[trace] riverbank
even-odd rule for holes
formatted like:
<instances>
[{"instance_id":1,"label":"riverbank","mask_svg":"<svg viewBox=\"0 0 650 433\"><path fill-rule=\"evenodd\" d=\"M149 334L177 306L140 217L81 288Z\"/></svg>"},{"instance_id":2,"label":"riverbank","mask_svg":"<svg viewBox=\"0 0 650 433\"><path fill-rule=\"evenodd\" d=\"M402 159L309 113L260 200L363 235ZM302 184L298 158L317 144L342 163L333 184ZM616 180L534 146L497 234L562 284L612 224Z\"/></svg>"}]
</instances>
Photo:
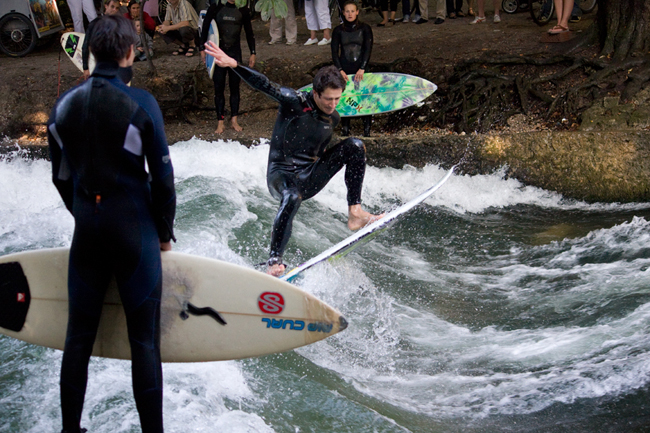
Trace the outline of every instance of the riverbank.
<instances>
[{"instance_id":1,"label":"riverbank","mask_svg":"<svg viewBox=\"0 0 650 433\"><path fill-rule=\"evenodd\" d=\"M513 114L484 134L457 133L453 124L432 127L427 118L439 108L457 64L468 59L488 59L506 55L562 54L579 44L595 15L590 13L573 26L574 41L553 44L542 42L545 29L535 25L527 13L503 14L501 24L469 25L470 18L447 20L442 25L403 23L377 29L377 12L363 12L362 19L372 25L375 39L370 70L390 70L418 75L437 83L440 88L424 105L395 114L375 116L372 136L366 140L370 164L381 166L423 165L427 163L455 164L465 155L459 171L469 174L482 173L508 165L508 174L528 184L560 192L568 197L592 201L643 201L648 199L650 180L647 159L650 96L643 93L633 104L619 105L614 96L584 113L581 119L563 119L554 123L533 114ZM237 132L228 127L222 135L215 134L216 118L213 108L212 84L198 56L190 58L170 56L173 49L156 38L156 78L147 78L148 64L135 64L133 85L146 88L156 96L164 112L168 142L173 143L197 137L207 141L234 140L250 146L270 137L277 107L273 101L243 85L239 123L245 130ZM5 136L1 151L8 151L18 145L37 155L47 155L43 148L46 143L45 122L58 94L79 83L80 73L53 44L21 59L0 57L4 80L0 84L0 133ZM331 60L330 47L304 46L299 43L309 37L303 17L299 17L299 41L297 45L268 44L268 24L256 19L253 24L257 42L257 69L284 86L299 87L310 82L313 69ZM352 121L352 134L360 134L361 123ZM246 63L248 50L244 40L243 50Z\"/></svg>"}]
</instances>

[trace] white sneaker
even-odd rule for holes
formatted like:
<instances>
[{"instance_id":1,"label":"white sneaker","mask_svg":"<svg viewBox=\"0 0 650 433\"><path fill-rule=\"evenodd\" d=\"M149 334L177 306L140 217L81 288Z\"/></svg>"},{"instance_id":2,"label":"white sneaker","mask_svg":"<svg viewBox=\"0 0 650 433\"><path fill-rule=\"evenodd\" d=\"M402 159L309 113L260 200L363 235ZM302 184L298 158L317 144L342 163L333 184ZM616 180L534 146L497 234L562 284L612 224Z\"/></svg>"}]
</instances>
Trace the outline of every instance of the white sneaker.
<instances>
[{"instance_id":1,"label":"white sneaker","mask_svg":"<svg viewBox=\"0 0 650 433\"><path fill-rule=\"evenodd\" d=\"M327 45L331 44L331 39L332 38L328 39L323 38L318 44L320 46Z\"/></svg>"},{"instance_id":2,"label":"white sneaker","mask_svg":"<svg viewBox=\"0 0 650 433\"><path fill-rule=\"evenodd\" d=\"M288 41L287 40L286 45L292 45L296 44L296 41Z\"/></svg>"},{"instance_id":3,"label":"white sneaker","mask_svg":"<svg viewBox=\"0 0 650 433\"><path fill-rule=\"evenodd\" d=\"M269 45L273 45L278 44L282 41L279 40L272 40L268 42Z\"/></svg>"},{"instance_id":4,"label":"white sneaker","mask_svg":"<svg viewBox=\"0 0 650 433\"><path fill-rule=\"evenodd\" d=\"M496 23L500 23L501 21L500 15L494 15L493 22Z\"/></svg>"},{"instance_id":5,"label":"white sneaker","mask_svg":"<svg viewBox=\"0 0 650 433\"><path fill-rule=\"evenodd\" d=\"M402 22L404 23L408 23L410 20L410 15L406 14L408 15L404 15Z\"/></svg>"},{"instance_id":6,"label":"white sneaker","mask_svg":"<svg viewBox=\"0 0 650 433\"><path fill-rule=\"evenodd\" d=\"M309 38L304 45L306 46L308 45L312 45L318 43L318 39L316 38Z\"/></svg>"},{"instance_id":7,"label":"white sneaker","mask_svg":"<svg viewBox=\"0 0 650 433\"><path fill-rule=\"evenodd\" d=\"M421 18L421 16L419 14L415 14L412 19L411 21L415 23L416 22L420 20Z\"/></svg>"},{"instance_id":8,"label":"white sneaker","mask_svg":"<svg viewBox=\"0 0 650 433\"><path fill-rule=\"evenodd\" d=\"M487 18L483 17L476 16L474 20L469 23L471 25L480 24L478 23L483 23L487 20L485 19Z\"/></svg>"}]
</instances>

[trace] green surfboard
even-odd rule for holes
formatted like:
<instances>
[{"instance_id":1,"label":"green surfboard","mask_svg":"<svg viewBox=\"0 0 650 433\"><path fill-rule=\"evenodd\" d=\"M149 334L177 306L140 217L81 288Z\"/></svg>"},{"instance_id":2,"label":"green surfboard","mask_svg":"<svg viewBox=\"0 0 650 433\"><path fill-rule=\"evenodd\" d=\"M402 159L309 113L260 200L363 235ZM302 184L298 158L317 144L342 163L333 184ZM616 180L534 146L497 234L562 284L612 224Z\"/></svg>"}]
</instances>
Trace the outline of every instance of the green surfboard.
<instances>
[{"instance_id":1,"label":"green surfboard","mask_svg":"<svg viewBox=\"0 0 650 433\"><path fill-rule=\"evenodd\" d=\"M422 78L406 74L394 73L365 73L362 80L358 82L353 82L353 75L349 75L350 79L336 108L341 117L363 116L389 112L403 109L421 102L437 90L437 86L429 81ZM309 91L313 88L311 84L300 89L302 91Z\"/></svg>"}]
</instances>

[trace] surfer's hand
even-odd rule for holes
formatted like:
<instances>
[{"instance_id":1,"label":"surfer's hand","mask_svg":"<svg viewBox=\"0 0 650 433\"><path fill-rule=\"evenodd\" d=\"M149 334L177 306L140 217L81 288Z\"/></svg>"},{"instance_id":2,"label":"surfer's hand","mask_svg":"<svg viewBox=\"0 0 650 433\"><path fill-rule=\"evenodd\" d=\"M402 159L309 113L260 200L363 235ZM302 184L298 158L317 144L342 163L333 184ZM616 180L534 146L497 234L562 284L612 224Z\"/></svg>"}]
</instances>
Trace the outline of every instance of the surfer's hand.
<instances>
[{"instance_id":1,"label":"surfer's hand","mask_svg":"<svg viewBox=\"0 0 650 433\"><path fill-rule=\"evenodd\" d=\"M340 72L342 76L342 77L345 81L346 82L348 81L348 77L346 73L342 70Z\"/></svg>"},{"instance_id":2,"label":"surfer's hand","mask_svg":"<svg viewBox=\"0 0 650 433\"><path fill-rule=\"evenodd\" d=\"M223 52L218 46L211 41L207 41L205 45L205 50L207 54L211 55L215 59L215 63L220 67L229 67L233 68L237 67L237 61Z\"/></svg>"},{"instance_id":3,"label":"surfer's hand","mask_svg":"<svg viewBox=\"0 0 650 433\"><path fill-rule=\"evenodd\" d=\"M84 70L83 73L84 80L87 80L90 76L90 71L88 70Z\"/></svg>"},{"instance_id":4,"label":"surfer's hand","mask_svg":"<svg viewBox=\"0 0 650 433\"><path fill-rule=\"evenodd\" d=\"M172 246L170 241L166 241L168 242L160 242L160 250L163 251L170 251L172 250Z\"/></svg>"},{"instance_id":5,"label":"surfer's hand","mask_svg":"<svg viewBox=\"0 0 650 433\"><path fill-rule=\"evenodd\" d=\"M286 265L282 264L273 264L275 265L268 266L266 272L268 274L275 277L279 277L282 276L286 268Z\"/></svg>"},{"instance_id":6,"label":"surfer's hand","mask_svg":"<svg viewBox=\"0 0 650 433\"><path fill-rule=\"evenodd\" d=\"M363 78L364 72L366 72L362 69L359 69L355 75L354 80L356 82L360 82Z\"/></svg>"},{"instance_id":7,"label":"surfer's hand","mask_svg":"<svg viewBox=\"0 0 650 433\"><path fill-rule=\"evenodd\" d=\"M255 54L251 54L250 58L249 59L249 67L252 68L255 66L256 56Z\"/></svg>"}]
</instances>

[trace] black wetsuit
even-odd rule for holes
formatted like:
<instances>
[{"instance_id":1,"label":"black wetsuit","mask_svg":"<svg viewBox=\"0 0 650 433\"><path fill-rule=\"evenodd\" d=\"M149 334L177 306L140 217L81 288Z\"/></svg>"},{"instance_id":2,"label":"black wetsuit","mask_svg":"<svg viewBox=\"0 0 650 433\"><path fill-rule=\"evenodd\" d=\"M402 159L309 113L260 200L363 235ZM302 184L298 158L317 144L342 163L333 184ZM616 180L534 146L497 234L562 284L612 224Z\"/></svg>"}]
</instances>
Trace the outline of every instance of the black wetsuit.
<instances>
[{"instance_id":1,"label":"black wetsuit","mask_svg":"<svg viewBox=\"0 0 650 433\"><path fill-rule=\"evenodd\" d=\"M62 95L53 109L48 125L48 134L54 182L66 206L75 219L75 229L70 252L68 276L69 314L66 341L61 370L61 399L64 431L78 432L87 381L87 370L101 314L103 299L111 277L115 276L126 315L132 362L133 390L143 432L162 432L162 373L160 355L160 302L162 283L160 244L173 238L173 224L176 202L172 166L165 136L162 115L155 99L144 90L128 87L117 77L118 67L116 62L98 63L90 79ZM145 171L145 158L150 172Z\"/></svg>"},{"instance_id":2,"label":"black wetsuit","mask_svg":"<svg viewBox=\"0 0 650 433\"><path fill-rule=\"evenodd\" d=\"M274 222L271 240L269 265L282 263L282 255L291 234L293 219L302 201L312 197L325 187L331 178L345 165L345 180L348 205L352 206L361 202L361 194L366 162L364 143L360 139L350 138L328 148L334 129L339 123L340 118L337 112L327 115L318 108L311 92L307 93L280 86L256 71L239 65L234 69L248 84L272 98L280 104L271 140L267 172L267 183L269 190L274 197L282 201Z\"/></svg>"},{"instance_id":3,"label":"black wetsuit","mask_svg":"<svg viewBox=\"0 0 650 433\"><path fill-rule=\"evenodd\" d=\"M204 51L204 45L207 41L210 24L214 18L219 31L219 47L228 55L241 63L242 59L241 42L241 29L244 28L248 45L251 55L255 54L255 42L251 19L250 11L248 7L237 8L234 3L219 3L210 6L204 19L200 49ZM215 104L218 120L225 120L225 99L224 95L226 76L229 75L231 118L239 115L240 92L239 88L241 80L230 68L221 68L216 66L214 71L213 78L215 93Z\"/></svg>"},{"instance_id":4,"label":"black wetsuit","mask_svg":"<svg viewBox=\"0 0 650 433\"><path fill-rule=\"evenodd\" d=\"M373 34L370 26L357 20L353 22L344 21L342 25L338 26L333 30L331 46L333 63L340 70L344 71L346 74L354 76L360 69L366 70L371 55L373 43ZM372 116L363 116L364 128L364 135L369 136ZM350 120L349 118L342 118L342 135L348 135Z\"/></svg>"}]
</instances>

